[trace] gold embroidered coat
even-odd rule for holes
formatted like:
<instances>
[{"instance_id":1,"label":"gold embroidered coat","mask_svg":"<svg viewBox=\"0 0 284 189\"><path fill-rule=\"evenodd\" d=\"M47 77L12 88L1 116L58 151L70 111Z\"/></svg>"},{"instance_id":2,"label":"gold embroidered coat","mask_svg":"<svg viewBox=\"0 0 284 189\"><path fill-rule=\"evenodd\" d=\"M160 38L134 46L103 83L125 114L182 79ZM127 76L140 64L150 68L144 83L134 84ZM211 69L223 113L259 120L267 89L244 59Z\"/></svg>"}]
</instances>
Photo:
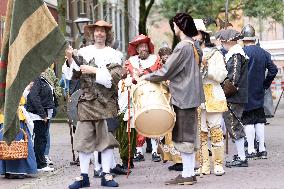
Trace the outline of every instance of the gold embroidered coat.
<instances>
[{"instance_id":1,"label":"gold embroidered coat","mask_svg":"<svg viewBox=\"0 0 284 189\"><path fill-rule=\"evenodd\" d=\"M203 64L201 69L203 77L203 85L205 97L205 108L207 112L223 112L227 111L227 104L225 95L220 83L222 83L227 76L227 70L226 70L224 58L220 51L215 48L205 48L203 53Z\"/></svg>"}]
</instances>

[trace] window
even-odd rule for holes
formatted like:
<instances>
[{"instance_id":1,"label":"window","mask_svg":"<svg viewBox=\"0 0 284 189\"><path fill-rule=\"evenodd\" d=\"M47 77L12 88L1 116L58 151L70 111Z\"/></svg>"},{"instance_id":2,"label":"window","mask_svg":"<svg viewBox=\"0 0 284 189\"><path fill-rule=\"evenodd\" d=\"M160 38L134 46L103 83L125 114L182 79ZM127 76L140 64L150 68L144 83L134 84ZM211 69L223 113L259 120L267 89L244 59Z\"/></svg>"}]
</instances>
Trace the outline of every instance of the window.
<instances>
[{"instance_id":1,"label":"window","mask_svg":"<svg viewBox=\"0 0 284 189\"><path fill-rule=\"evenodd\" d=\"M77 5L78 11L78 15L81 16L85 16L86 14L86 8L87 10L86 4L86 0L78 0Z\"/></svg>"}]
</instances>

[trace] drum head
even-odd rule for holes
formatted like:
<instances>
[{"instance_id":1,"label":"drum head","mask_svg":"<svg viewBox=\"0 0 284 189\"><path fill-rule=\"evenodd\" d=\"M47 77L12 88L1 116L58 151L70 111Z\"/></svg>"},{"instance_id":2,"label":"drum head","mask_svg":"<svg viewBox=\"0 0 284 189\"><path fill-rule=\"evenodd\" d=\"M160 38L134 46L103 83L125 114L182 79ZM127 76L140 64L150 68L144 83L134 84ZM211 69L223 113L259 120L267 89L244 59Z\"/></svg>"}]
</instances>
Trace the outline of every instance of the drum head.
<instances>
[{"instance_id":1,"label":"drum head","mask_svg":"<svg viewBox=\"0 0 284 189\"><path fill-rule=\"evenodd\" d=\"M68 100L67 105L67 115L69 120L72 124L72 125L76 126L77 124L78 118L77 109L78 101L80 97L83 93L83 91L82 90L78 90L72 94Z\"/></svg>"},{"instance_id":2,"label":"drum head","mask_svg":"<svg viewBox=\"0 0 284 189\"><path fill-rule=\"evenodd\" d=\"M137 114L135 121L135 127L137 131L138 132L142 135L147 137L154 138L159 137L164 135L173 129L173 128L175 121L174 117L172 113L165 109L150 109Z\"/></svg>"}]
</instances>

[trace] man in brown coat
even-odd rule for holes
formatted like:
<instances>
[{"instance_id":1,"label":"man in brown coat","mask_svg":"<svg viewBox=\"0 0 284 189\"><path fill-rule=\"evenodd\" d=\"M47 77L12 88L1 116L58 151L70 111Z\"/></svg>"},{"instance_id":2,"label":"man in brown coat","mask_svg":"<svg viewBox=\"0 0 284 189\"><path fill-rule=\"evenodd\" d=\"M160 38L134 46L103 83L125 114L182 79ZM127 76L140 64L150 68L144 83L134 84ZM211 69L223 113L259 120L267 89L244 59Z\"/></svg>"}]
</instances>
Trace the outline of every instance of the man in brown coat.
<instances>
[{"instance_id":1,"label":"man in brown coat","mask_svg":"<svg viewBox=\"0 0 284 189\"><path fill-rule=\"evenodd\" d=\"M78 120L75 136L75 148L79 153L81 176L77 178L75 182L68 187L71 189L76 189L90 186L88 174L90 160L94 151L99 151L102 155L102 167L103 171L101 181L101 186L112 187L118 187L118 183L113 180L110 170L113 159L113 148L118 146L118 142L110 132L108 132L108 125L112 122L111 119L117 116L118 107L117 98L117 85L121 77L123 70L121 65L122 61L122 54L108 46L111 44L113 39L111 30L112 25L104 21L98 21L94 24L85 26L85 34L88 40L93 40L95 44L81 48L77 51L74 51L71 47L65 51L70 72L73 72L73 77L76 77L80 79L82 94L79 99L78 104Z\"/></svg>"}]
</instances>

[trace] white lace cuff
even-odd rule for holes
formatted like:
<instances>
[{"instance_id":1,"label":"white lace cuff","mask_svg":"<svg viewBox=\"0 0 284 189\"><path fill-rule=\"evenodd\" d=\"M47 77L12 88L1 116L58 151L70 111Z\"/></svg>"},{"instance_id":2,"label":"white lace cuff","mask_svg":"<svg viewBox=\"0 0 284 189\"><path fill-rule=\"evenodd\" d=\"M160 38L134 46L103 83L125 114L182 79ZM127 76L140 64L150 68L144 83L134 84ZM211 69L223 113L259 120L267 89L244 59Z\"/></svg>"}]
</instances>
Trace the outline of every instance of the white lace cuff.
<instances>
[{"instance_id":1,"label":"white lace cuff","mask_svg":"<svg viewBox=\"0 0 284 189\"><path fill-rule=\"evenodd\" d=\"M105 86L107 88L111 88L112 84L111 82L112 78L107 68L98 68L96 71L96 82L100 84Z\"/></svg>"}]
</instances>

